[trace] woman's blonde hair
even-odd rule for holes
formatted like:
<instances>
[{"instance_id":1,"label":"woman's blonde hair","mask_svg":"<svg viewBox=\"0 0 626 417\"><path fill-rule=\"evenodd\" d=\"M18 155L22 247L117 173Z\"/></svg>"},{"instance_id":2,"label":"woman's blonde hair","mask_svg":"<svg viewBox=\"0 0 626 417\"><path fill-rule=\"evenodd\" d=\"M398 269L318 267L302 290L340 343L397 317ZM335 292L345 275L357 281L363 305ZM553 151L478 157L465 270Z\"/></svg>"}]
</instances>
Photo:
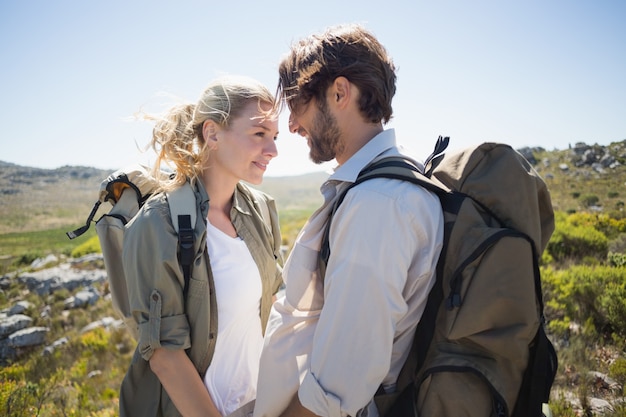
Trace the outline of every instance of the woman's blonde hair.
<instances>
[{"instance_id":1,"label":"woman's blonde hair","mask_svg":"<svg viewBox=\"0 0 626 417\"><path fill-rule=\"evenodd\" d=\"M252 100L257 101L260 113L265 117L273 117L273 110L266 112L261 109L261 104L267 103L274 109L274 95L261 83L251 78L238 76L225 76L212 81L205 89L196 104L187 103L174 106L162 117L146 117L155 121L152 138L150 145L156 153L157 157L153 169L155 177L160 178L159 172L163 163L174 169L172 181L167 184L162 184L163 188L167 188L182 184L189 178L194 179L200 176L208 156L208 147L202 132L205 121L210 119L223 127L228 128L232 119L237 117L241 114L244 107Z\"/></svg>"}]
</instances>

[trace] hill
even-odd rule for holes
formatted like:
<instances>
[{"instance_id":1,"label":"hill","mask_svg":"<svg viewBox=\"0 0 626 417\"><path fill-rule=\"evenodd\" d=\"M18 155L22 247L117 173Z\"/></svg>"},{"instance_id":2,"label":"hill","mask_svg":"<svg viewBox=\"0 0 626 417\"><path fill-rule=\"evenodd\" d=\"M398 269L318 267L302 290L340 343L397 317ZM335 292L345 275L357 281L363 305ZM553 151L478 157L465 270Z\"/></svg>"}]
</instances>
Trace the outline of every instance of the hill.
<instances>
[{"instance_id":1,"label":"hill","mask_svg":"<svg viewBox=\"0 0 626 417\"><path fill-rule=\"evenodd\" d=\"M626 416L625 390L626 377L626 218L623 214L626 174L626 145L626 141L605 146L578 144L569 149L550 151L540 148L519 149L547 181L557 212L557 228L542 258L542 279L547 327L559 355L559 369L550 400L554 417L581 415ZM10 416L30 415L38 407L38 415L113 416L117 409L117 391L136 344L115 318L100 256L86 251L86 257L51 257L31 263L25 256L20 257L20 270L0 275L0 357L8 362L0 365L0 414ZM68 229L83 223L96 197L100 182L109 172L83 167L63 167L52 171L0 163L0 209L21 224L1 223L7 229L44 228L46 213L56 212L55 223ZM321 199L318 189L326 174L317 173L294 177L267 178L262 188L277 198L281 215L281 225L284 236L292 237ZM43 249L58 248L57 240L67 241L61 229L42 232L0 234L0 261L10 241L25 240L23 247L31 250L36 243ZM604 211L610 216L596 216Z\"/></svg>"},{"instance_id":2,"label":"hill","mask_svg":"<svg viewBox=\"0 0 626 417\"><path fill-rule=\"evenodd\" d=\"M55 169L45 169L21 166L0 161L0 234L46 230L66 227L71 228L83 224L98 196L100 182L113 171L77 166L66 166ZM569 149L548 151L542 148L524 148L519 150L535 167L548 184L555 209L568 212L586 210L622 212L626 196L624 186L626 179L626 140L605 146L578 143ZM275 197L281 212L313 210L323 201L318 189L328 174L321 172L296 176L278 177L267 177L259 188Z\"/></svg>"},{"instance_id":3,"label":"hill","mask_svg":"<svg viewBox=\"0 0 626 417\"><path fill-rule=\"evenodd\" d=\"M97 199L101 181L113 171L79 166L66 166L55 169L45 169L21 166L0 161L0 234L31 232L65 228L70 229L82 225ZM526 148L518 149L531 163L548 184L555 210L567 212L586 211L604 211L620 219L626 200L626 140L605 146L578 143L569 149L548 151L542 148ZM267 192L276 199L281 215L297 212L301 214L312 212L323 201L318 189L328 174L321 172L296 176L268 177L259 188ZM103 214L106 209L106 205L99 209Z\"/></svg>"},{"instance_id":4,"label":"hill","mask_svg":"<svg viewBox=\"0 0 626 417\"><path fill-rule=\"evenodd\" d=\"M98 197L100 182L114 171L78 166L66 166L55 169L46 169L22 166L0 161L0 235L17 232L29 232L63 228L73 228L83 224ZM328 175L321 172L304 175L283 177L268 177L260 188L274 196L279 203L281 209L290 210L312 210L320 204L319 186ZM104 206L99 211L104 212Z\"/></svg>"}]
</instances>

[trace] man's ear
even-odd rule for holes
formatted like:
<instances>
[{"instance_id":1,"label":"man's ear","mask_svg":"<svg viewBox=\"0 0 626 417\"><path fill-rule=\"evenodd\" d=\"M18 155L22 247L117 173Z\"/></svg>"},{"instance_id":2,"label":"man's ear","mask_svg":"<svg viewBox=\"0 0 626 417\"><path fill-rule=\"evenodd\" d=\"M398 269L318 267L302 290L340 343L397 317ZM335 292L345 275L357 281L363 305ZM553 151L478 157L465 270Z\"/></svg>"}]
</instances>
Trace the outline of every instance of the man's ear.
<instances>
[{"instance_id":1,"label":"man's ear","mask_svg":"<svg viewBox=\"0 0 626 417\"><path fill-rule=\"evenodd\" d=\"M340 76L335 79L332 85L331 91L333 95L329 98L334 103L341 108L345 107L350 101L352 97L353 93L353 87L354 87L346 77Z\"/></svg>"}]
</instances>

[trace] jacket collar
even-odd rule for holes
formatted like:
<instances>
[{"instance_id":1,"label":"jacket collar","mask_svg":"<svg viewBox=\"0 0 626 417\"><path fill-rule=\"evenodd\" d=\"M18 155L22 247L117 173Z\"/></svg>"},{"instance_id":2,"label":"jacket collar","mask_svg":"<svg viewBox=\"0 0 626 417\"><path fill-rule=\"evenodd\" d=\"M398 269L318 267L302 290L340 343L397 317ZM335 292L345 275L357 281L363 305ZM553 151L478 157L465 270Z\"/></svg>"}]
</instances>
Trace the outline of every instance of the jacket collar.
<instances>
[{"instance_id":1,"label":"jacket collar","mask_svg":"<svg viewBox=\"0 0 626 417\"><path fill-rule=\"evenodd\" d=\"M251 197L246 193L245 188L240 182L235 189L233 199L233 209L243 214L250 215L252 214L250 209L251 205ZM201 207L206 207L207 213L202 213L206 217L208 210L208 203L210 199L203 182L201 178L195 178L196 184L196 190L200 198Z\"/></svg>"}]
</instances>

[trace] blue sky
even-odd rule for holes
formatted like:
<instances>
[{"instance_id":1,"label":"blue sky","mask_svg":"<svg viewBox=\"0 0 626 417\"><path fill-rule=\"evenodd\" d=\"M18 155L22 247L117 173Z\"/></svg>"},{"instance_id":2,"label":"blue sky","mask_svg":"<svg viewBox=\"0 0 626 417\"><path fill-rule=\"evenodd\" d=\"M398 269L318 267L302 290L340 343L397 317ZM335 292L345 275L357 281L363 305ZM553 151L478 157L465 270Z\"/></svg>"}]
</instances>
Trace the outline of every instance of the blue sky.
<instances>
[{"instance_id":1,"label":"blue sky","mask_svg":"<svg viewBox=\"0 0 626 417\"><path fill-rule=\"evenodd\" d=\"M606 144L626 139L626 2L621 0L429 1L420 0L280 2L127 0L89 1L43 0L0 0L0 160L22 165L46 168L74 165L113 169L135 162L150 162L152 155L139 150L148 143L151 127L147 123L128 120L138 109L160 110L173 102L162 93L194 102L210 79L223 74L244 74L258 79L275 91L277 64L293 40L336 24L356 21L374 32L391 53L398 68L398 88L394 103L394 118L389 126L396 129L398 140L424 159L439 134L450 135L454 149L483 141L507 142L515 147L540 146L549 149L563 149L577 142ZM305 140L288 132L285 113L281 118L277 158L270 164L268 175L293 175L324 169L309 162Z\"/></svg>"}]
</instances>

